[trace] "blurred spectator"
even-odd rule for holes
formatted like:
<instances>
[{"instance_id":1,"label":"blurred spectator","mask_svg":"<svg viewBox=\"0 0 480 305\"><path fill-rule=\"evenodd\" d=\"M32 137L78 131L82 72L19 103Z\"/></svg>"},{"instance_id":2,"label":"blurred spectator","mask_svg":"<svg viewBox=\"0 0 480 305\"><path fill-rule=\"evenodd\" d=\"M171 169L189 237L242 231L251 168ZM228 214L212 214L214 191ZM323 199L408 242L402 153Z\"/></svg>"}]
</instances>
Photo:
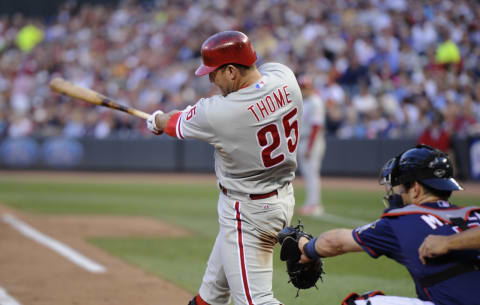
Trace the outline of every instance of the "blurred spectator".
<instances>
[{"instance_id":1,"label":"blurred spectator","mask_svg":"<svg viewBox=\"0 0 480 305\"><path fill-rule=\"evenodd\" d=\"M24 137L25 136L30 135L33 130L33 125L29 118L25 116L16 114L10 118L10 126L8 132L8 136L12 138Z\"/></svg>"},{"instance_id":2,"label":"blurred spectator","mask_svg":"<svg viewBox=\"0 0 480 305\"><path fill-rule=\"evenodd\" d=\"M16 37L16 43L19 49L24 52L29 52L39 43L44 39L44 33L42 29L33 24L28 24L21 29L18 33Z\"/></svg>"},{"instance_id":3,"label":"blurred spectator","mask_svg":"<svg viewBox=\"0 0 480 305\"><path fill-rule=\"evenodd\" d=\"M453 129L456 135L460 137L465 138L473 134L476 126L478 123L477 119L475 118L472 99L468 97L466 97L463 104L456 104L452 107L456 108L455 116L453 124Z\"/></svg>"},{"instance_id":4,"label":"blurred spectator","mask_svg":"<svg viewBox=\"0 0 480 305\"><path fill-rule=\"evenodd\" d=\"M376 111L377 107L377 101L375 97L371 94L366 83L362 82L360 85L359 93L354 95L352 100L352 104L357 113L358 113L363 117L367 115Z\"/></svg>"},{"instance_id":5,"label":"blurred spectator","mask_svg":"<svg viewBox=\"0 0 480 305\"><path fill-rule=\"evenodd\" d=\"M350 95L355 94L358 90L359 83L366 80L368 75L368 71L367 67L361 64L356 56L352 56L351 61L349 65L345 71L338 80L341 85L344 86L347 91Z\"/></svg>"},{"instance_id":6,"label":"blurred spectator","mask_svg":"<svg viewBox=\"0 0 480 305\"><path fill-rule=\"evenodd\" d=\"M0 138L6 137L7 133L7 129L8 123L6 115L7 115L6 112L0 112Z\"/></svg>"},{"instance_id":7,"label":"blurred spectator","mask_svg":"<svg viewBox=\"0 0 480 305\"><path fill-rule=\"evenodd\" d=\"M450 33L446 29L442 28L440 32L441 42L438 46L436 50L436 55L435 59L437 64L456 64L460 62L461 58L460 52L458 47L454 41L450 37Z\"/></svg>"},{"instance_id":8,"label":"blurred spectator","mask_svg":"<svg viewBox=\"0 0 480 305\"><path fill-rule=\"evenodd\" d=\"M438 149L446 153L450 153L451 148L451 144L450 135L442 123L444 120L440 112L436 112L433 117L430 125L425 128L418 140L418 144L425 144Z\"/></svg>"}]
</instances>

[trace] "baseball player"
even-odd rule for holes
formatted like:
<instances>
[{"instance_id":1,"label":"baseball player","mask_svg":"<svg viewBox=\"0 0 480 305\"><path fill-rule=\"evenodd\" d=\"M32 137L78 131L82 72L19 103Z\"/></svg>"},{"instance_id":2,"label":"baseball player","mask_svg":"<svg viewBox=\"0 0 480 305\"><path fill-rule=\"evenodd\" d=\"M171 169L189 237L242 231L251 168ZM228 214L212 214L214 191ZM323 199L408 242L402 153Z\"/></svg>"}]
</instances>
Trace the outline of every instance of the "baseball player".
<instances>
[{"instance_id":1,"label":"baseball player","mask_svg":"<svg viewBox=\"0 0 480 305\"><path fill-rule=\"evenodd\" d=\"M480 304L480 299L477 293L480 281L480 250L463 250L453 251L449 254L427 259L424 265L418 256L419 248L426 236L432 234L448 236L480 226L480 207L459 207L447 202L452 192L463 189L452 177L453 172L451 161L445 153L424 145L419 145L388 161L381 171L381 184L386 185L389 207L377 221L352 230L344 229L336 229L326 232L309 242L306 238L302 237L299 242L299 247L302 252L301 263L318 256L327 257L334 256L349 252L364 251L374 258L385 255L403 265L407 268L414 281L418 298L411 298L387 296L378 291L360 296L354 293L347 297L342 304L361 304L384 305L390 304L405 305L421 304L426 305L467 305Z\"/></svg>"},{"instance_id":2,"label":"baseball player","mask_svg":"<svg viewBox=\"0 0 480 305\"><path fill-rule=\"evenodd\" d=\"M306 196L303 206L297 210L298 214L304 216L321 216L324 212L324 208L321 201L320 174L320 169L324 154L326 145L324 134L325 118L325 107L324 103L319 95L315 90L312 77L308 75L304 75L298 80L304 99L304 108L302 120L303 124L300 139L298 157L300 171L305 181Z\"/></svg>"},{"instance_id":3,"label":"baseball player","mask_svg":"<svg viewBox=\"0 0 480 305\"><path fill-rule=\"evenodd\" d=\"M147 119L147 127L156 134L164 132L169 135L181 139L197 139L208 142L215 147L215 167L219 189L218 212L220 229L211 253L198 295L188 304L192 305L215 304L229 304L231 297L236 305L271 304L281 304L274 298L272 290L273 250L279 231L290 223L293 214L295 201L291 182L294 178L297 165L296 158L303 108L302 95L295 76L289 68L279 63L265 63L257 69L255 64L257 57L249 39L245 34L235 31L224 31L211 36L203 43L201 51L203 63L195 72L196 76L208 75L211 82L220 88L222 94L203 99L181 111L173 111L167 114L157 111Z\"/></svg>"}]
</instances>

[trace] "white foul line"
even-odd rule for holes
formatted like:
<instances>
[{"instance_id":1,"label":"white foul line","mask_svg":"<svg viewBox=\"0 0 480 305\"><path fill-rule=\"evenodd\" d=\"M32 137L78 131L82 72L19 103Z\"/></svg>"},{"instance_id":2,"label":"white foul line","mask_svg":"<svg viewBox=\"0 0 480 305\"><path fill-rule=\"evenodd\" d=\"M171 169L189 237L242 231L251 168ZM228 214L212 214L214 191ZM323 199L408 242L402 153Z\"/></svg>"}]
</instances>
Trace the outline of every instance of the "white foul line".
<instances>
[{"instance_id":1,"label":"white foul line","mask_svg":"<svg viewBox=\"0 0 480 305\"><path fill-rule=\"evenodd\" d=\"M103 266L89 259L83 255L66 245L38 231L32 227L25 223L17 219L13 215L7 214L2 216L3 220L9 224L24 235L45 246L55 251L61 255L68 259L74 263L87 270L94 273L102 273L106 272L106 268Z\"/></svg>"},{"instance_id":2,"label":"white foul line","mask_svg":"<svg viewBox=\"0 0 480 305\"><path fill-rule=\"evenodd\" d=\"M19 303L12 297L6 292L6 290L1 287L0 288L0 305L22 305Z\"/></svg>"}]
</instances>

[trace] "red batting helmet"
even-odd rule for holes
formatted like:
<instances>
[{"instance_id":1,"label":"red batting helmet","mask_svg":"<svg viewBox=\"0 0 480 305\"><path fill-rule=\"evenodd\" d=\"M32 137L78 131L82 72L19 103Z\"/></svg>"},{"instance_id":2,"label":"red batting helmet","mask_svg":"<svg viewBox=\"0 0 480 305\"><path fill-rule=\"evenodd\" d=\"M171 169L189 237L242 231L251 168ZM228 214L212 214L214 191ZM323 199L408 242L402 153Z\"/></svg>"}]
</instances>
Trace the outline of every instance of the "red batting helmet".
<instances>
[{"instance_id":1,"label":"red batting helmet","mask_svg":"<svg viewBox=\"0 0 480 305\"><path fill-rule=\"evenodd\" d=\"M195 73L195 75L200 76L208 74L223 65L233 63L243 65L248 67L254 64L258 58L248 37L244 33L237 31L223 31L209 37L202 45L201 53L202 57L202 63Z\"/></svg>"}]
</instances>

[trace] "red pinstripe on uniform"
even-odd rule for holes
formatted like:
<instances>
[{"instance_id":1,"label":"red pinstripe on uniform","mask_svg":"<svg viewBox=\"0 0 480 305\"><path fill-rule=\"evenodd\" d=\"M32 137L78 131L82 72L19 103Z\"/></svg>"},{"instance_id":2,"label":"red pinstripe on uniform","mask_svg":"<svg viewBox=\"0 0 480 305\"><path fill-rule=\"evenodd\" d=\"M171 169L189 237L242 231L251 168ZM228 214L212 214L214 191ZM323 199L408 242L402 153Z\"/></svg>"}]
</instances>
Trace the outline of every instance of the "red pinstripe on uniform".
<instances>
[{"instance_id":1,"label":"red pinstripe on uniform","mask_svg":"<svg viewBox=\"0 0 480 305\"><path fill-rule=\"evenodd\" d=\"M374 250L363 243L359 236L357 231L355 231L353 236L356 241L365 249L374 257L379 257L379 256Z\"/></svg>"},{"instance_id":2,"label":"red pinstripe on uniform","mask_svg":"<svg viewBox=\"0 0 480 305\"><path fill-rule=\"evenodd\" d=\"M427 296L429 299L430 300L432 300L431 296L427 288L425 287L424 286L424 291Z\"/></svg>"},{"instance_id":3,"label":"red pinstripe on uniform","mask_svg":"<svg viewBox=\"0 0 480 305\"><path fill-rule=\"evenodd\" d=\"M240 203L237 201L235 204L236 217L237 223L238 243L240 259L241 268L241 272L243 284L244 289L247 301L249 305L253 305L254 304L250 293L246 270L245 257L243 243L242 222L241 218L240 209Z\"/></svg>"}]
</instances>

